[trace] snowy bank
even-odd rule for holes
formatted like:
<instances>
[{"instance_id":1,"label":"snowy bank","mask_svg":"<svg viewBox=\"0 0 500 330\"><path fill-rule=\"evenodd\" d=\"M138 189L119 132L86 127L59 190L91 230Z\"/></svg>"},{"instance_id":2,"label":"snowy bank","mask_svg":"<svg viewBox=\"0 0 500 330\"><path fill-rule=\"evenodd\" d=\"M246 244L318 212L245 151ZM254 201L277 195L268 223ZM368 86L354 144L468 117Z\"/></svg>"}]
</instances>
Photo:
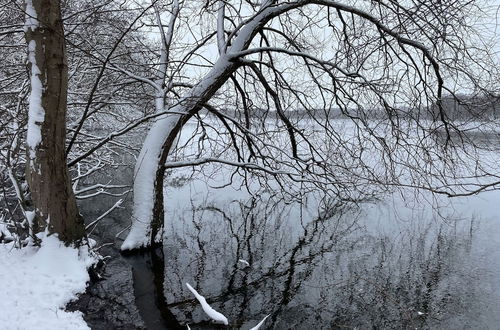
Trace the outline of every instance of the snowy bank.
<instances>
[{"instance_id":1,"label":"snowy bank","mask_svg":"<svg viewBox=\"0 0 500 330\"><path fill-rule=\"evenodd\" d=\"M15 249L11 243L0 246L0 328L5 329L89 329L82 316L82 312L68 312L64 310L66 304L72 300L77 298L77 294L83 292L89 279L87 269L95 262L95 258L91 257L86 246L79 249L67 247L53 235L44 238L41 248L29 247L21 249Z\"/></svg>"}]
</instances>

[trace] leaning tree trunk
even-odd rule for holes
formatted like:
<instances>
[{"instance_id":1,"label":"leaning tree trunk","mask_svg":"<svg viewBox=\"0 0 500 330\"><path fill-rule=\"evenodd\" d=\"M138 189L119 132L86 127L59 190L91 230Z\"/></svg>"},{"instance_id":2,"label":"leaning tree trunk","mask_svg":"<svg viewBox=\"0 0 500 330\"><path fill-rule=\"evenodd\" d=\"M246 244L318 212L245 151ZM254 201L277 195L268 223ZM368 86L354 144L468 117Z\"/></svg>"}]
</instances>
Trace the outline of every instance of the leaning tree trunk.
<instances>
[{"instance_id":1,"label":"leaning tree trunk","mask_svg":"<svg viewBox=\"0 0 500 330\"><path fill-rule=\"evenodd\" d=\"M132 228L121 248L123 250L131 250L151 247L162 240L162 232L164 217L163 186L165 169L164 165L178 135L186 121L206 103L235 70L237 65L228 61L226 57L219 60L221 64L213 69L204 80L192 89L189 94L177 105L170 109L172 113L161 117L154 122L148 133L135 167L134 198Z\"/></svg>"},{"instance_id":2,"label":"leaning tree trunk","mask_svg":"<svg viewBox=\"0 0 500 330\"><path fill-rule=\"evenodd\" d=\"M160 169L160 159L162 156L162 150L170 150L173 143L164 148L163 143L169 135L173 135L174 131L179 130L178 126L181 124L180 116L175 114L168 114L160 117L154 122L147 135L136 163L134 174L132 225L130 232L121 247L122 251L152 247L162 239L163 218L164 214L163 209L163 179L164 171Z\"/></svg>"},{"instance_id":3,"label":"leaning tree trunk","mask_svg":"<svg viewBox=\"0 0 500 330\"><path fill-rule=\"evenodd\" d=\"M135 167L135 173L132 224L131 230L121 247L122 251L146 248L151 247L161 242L163 233L162 231L164 219L163 186L166 160L173 147L175 141L183 126L215 93L237 68L239 64L229 61L228 56L223 56L201 82L194 86L187 96L183 98L180 103L169 110L173 113L162 116L154 122L147 135Z\"/></svg>"},{"instance_id":4,"label":"leaning tree trunk","mask_svg":"<svg viewBox=\"0 0 500 330\"><path fill-rule=\"evenodd\" d=\"M179 104L169 109L170 113L156 120L149 132L143 145L135 169L132 227L127 237L121 247L122 251L148 248L160 242L163 238L162 228L164 219L163 184L166 160L171 151L175 140L185 122L203 107L236 70L241 63L231 57L231 53L235 53L247 49L256 33L272 18L276 16L281 12L293 7L284 6L279 8L271 7L263 10L243 27L227 52L222 54L207 75L199 82L180 100Z\"/></svg>"},{"instance_id":5,"label":"leaning tree trunk","mask_svg":"<svg viewBox=\"0 0 500 330\"><path fill-rule=\"evenodd\" d=\"M33 227L42 230L46 225L50 233L57 233L62 241L69 243L74 242L84 236L84 227L83 220L78 211L75 197L72 189L67 166L65 150L68 73L63 26L61 16L60 2L53 0L26 0L26 16L25 35L28 46L28 66L31 76L31 93L29 99L28 128L27 135L27 178L36 214Z\"/></svg>"}]
</instances>

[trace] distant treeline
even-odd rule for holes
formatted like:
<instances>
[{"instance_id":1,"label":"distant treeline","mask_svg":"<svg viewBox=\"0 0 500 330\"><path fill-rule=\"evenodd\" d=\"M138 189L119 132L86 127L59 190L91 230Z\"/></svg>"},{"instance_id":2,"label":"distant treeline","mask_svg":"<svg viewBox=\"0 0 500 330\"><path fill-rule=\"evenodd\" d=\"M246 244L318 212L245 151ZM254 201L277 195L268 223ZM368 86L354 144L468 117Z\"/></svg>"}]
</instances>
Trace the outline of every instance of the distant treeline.
<instances>
[{"instance_id":1,"label":"distant treeline","mask_svg":"<svg viewBox=\"0 0 500 330\"><path fill-rule=\"evenodd\" d=\"M485 121L494 120L500 118L500 96L495 95L487 96L474 96L460 95L456 97L447 96L442 99L442 106L449 119L454 121L459 120L464 120ZM437 111L438 107L434 106L433 112L434 116L438 115Z\"/></svg>"},{"instance_id":2,"label":"distant treeline","mask_svg":"<svg viewBox=\"0 0 500 330\"><path fill-rule=\"evenodd\" d=\"M356 109L352 108L348 109L332 108L328 109L317 108L301 109L287 109L282 112L288 119L293 121L312 116L317 119L336 119L355 118L357 117L367 119L387 119L390 117L421 119L422 120L440 120L441 115L437 103L430 107L422 108L413 108L409 107L396 109L372 108ZM448 120L455 121L487 121L500 119L500 96L479 96L459 95L454 97L450 96L443 97L441 101L442 108ZM260 108L255 106L248 110L248 118L273 119L279 119L279 114L273 109ZM244 118L245 114L240 110L226 110L225 113L235 118Z\"/></svg>"}]
</instances>

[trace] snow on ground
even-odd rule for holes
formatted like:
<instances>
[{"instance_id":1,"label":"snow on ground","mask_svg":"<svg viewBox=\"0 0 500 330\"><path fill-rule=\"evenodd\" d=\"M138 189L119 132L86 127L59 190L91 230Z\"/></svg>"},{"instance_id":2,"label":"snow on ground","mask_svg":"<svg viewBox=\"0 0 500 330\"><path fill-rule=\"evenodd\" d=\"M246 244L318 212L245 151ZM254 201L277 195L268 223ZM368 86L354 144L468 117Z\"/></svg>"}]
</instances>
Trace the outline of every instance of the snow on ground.
<instances>
[{"instance_id":1,"label":"snow on ground","mask_svg":"<svg viewBox=\"0 0 500 330\"><path fill-rule=\"evenodd\" d=\"M29 247L21 249L14 248L12 244L0 244L0 328L5 330L16 329L69 329L76 330L89 328L83 319L81 312L67 312L63 309L67 303L76 298L78 293L83 292L89 279L87 269L95 262L95 258L89 256L88 247L78 249L67 247L54 235L44 238L41 248Z\"/></svg>"}]
</instances>

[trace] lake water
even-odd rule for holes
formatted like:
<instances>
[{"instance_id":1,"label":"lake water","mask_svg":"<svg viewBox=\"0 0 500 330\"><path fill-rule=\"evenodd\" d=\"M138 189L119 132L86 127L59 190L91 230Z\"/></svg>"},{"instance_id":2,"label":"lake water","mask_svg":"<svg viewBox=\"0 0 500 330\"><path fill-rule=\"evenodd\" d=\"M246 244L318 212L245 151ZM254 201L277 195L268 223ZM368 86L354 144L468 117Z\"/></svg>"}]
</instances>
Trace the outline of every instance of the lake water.
<instances>
[{"instance_id":1,"label":"lake water","mask_svg":"<svg viewBox=\"0 0 500 330\"><path fill-rule=\"evenodd\" d=\"M407 191L386 196L383 201L356 206L338 206L328 210L318 208L319 196L305 196L302 204L277 201L267 195L252 196L231 187L211 189L206 182L193 180L180 187L167 189L167 223L164 248L165 260L164 288L167 305L180 325L189 324L192 329L218 328L210 322L185 285L189 283L205 296L213 307L228 317L232 329L250 329L268 314L264 329L404 329L438 328L443 329L500 329L500 241L499 194L494 192L474 197L452 200L435 200L429 195ZM238 259L248 261L249 268Z\"/></svg>"},{"instance_id":2,"label":"lake water","mask_svg":"<svg viewBox=\"0 0 500 330\"><path fill-rule=\"evenodd\" d=\"M251 195L234 179L232 185L220 185L230 180L231 168L202 168L203 178L187 169L175 169L168 178L166 188L165 242L162 262L146 256L131 259L136 281L136 301L150 329L174 328L209 329L229 328L211 322L186 286L189 282L218 311L228 317L232 329L250 329L268 314L262 329L443 329L500 329L500 192L490 192L470 197L449 199L407 189L382 196L380 200L356 205L331 205L319 193L300 196L293 202L283 200L267 191L255 190ZM130 197L124 209L118 210L96 229L98 236L109 239L130 220ZM97 217L113 198L106 196L90 206L90 217ZM114 184L126 183L132 179L132 171L120 169L120 178L115 178ZM163 279L163 293L154 292L157 287L158 276Z\"/></svg>"}]
</instances>

